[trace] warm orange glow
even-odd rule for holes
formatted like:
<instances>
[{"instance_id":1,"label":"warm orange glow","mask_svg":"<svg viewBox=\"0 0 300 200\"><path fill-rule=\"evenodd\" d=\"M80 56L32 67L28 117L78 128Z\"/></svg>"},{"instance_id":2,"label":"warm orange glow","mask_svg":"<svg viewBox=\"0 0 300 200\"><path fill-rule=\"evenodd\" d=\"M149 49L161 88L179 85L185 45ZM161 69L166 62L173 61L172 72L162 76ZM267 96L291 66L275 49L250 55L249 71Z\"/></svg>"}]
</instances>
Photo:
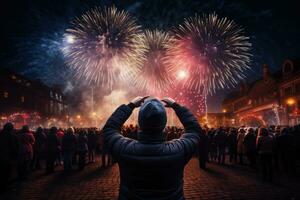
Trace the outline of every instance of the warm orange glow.
<instances>
[{"instance_id":1,"label":"warm orange glow","mask_svg":"<svg viewBox=\"0 0 300 200\"><path fill-rule=\"evenodd\" d=\"M76 116L78 120L79 119L82 117L79 115Z\"/></svg>"},{"instance_id":2,"label":"warm orange glow","mask_svg":"<svg viewBox=\"0 0 300 200\"><path fill-rule=\"evenodd\" d=\"M291 98L290 98L286 100L286 103L291 106L292 104L293 106L296 102L295 99Z\"/></svg>"},{"instance_id":3,"label":"warm orange glow","mask_svg":"<svg viewBox=\"0 0 300 200\"><path fill-rule=\"evenodd\" d=\"M97 115L96 112L92 112L92 116L95 117Z\"/></svg>"},{"instance_id":4,"label":"warm orange glow","mask_svg":"<svg viewBox=\"0 0 300 200\"><path fill-rule=\"evenodd\" d=\"M222 112L225 113L228 111L225 109L223 109Z\"/></svg>"}]
</instances>

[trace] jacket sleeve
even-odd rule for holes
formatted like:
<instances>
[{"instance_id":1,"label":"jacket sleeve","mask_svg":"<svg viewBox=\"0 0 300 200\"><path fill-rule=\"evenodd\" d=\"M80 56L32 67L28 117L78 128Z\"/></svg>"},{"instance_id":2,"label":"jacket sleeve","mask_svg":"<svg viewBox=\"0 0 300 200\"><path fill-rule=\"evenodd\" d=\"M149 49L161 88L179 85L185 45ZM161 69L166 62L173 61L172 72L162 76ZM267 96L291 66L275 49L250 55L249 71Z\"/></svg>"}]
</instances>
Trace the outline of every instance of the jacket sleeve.
<instances>
[{"instance_id":1,"label":"jacket sleeve","mask_svg":"<svg viewBox=\"0 0 300 200\"><path fill-rule=\"evenodd\" d=\"M121 105L121 106L117 108L114 112L108 119L103 129L104 143L105 146L110 152L114 157L118 157L119 154L121 154L122 150L126 148L127 144L128 144L133 140L123 137L121 134L121 129L123 125L130 116L132 112L132 108L126 105Z\"/></svg>"},{"instance_id":2,"label":"jacket sleeve","mask_svg":"<svg viewBox=\"0 0 300 200\"><path fill-rule=\"evenodd\" d=\"M197 149L199 144L199 140L203 139L203 141L205 136L195 116L185 107L178 104L174 104L173 108L180 121L184 127L185 131L184 133L178 141L179 142L180 142L184 149L185 156L185 160L187 163Z\"/></svg>"}]
</instances>

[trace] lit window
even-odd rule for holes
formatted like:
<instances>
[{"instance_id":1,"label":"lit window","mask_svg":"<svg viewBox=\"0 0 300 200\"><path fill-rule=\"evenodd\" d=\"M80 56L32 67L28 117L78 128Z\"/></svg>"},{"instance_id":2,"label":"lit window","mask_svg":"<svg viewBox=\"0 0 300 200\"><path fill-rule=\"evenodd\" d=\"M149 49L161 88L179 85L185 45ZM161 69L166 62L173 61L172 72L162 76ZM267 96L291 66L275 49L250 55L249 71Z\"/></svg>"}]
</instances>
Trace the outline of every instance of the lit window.
<instances>
[{"instance_id":1,"label":"lit window","mask_svg":"<svg viewBox=\"0 0 300 200\"><path fill-rule=\"evenodd\" d=\"M8 98L9 94L8 92L4 92L4 98Z\"/></svg>"},{"instance_id":2,"label":"lit window","mask_svg":"<svg viewBox=\"0 0 300 200\"><path fill-rule=\"evenodd\" d=\"M23 95L21 98L21 102L24 103L25 101L25 97Z\"/></svg>"},{"instance_id":3,"label":"lit window","mask_svg":"<svg viewBox=\"0 0 300 200\"><path fill-rule=\"evenodd\" d=\"M12 75L11 77L14 81L17 77L15 75Z\"/></svg>"}]
</instances>

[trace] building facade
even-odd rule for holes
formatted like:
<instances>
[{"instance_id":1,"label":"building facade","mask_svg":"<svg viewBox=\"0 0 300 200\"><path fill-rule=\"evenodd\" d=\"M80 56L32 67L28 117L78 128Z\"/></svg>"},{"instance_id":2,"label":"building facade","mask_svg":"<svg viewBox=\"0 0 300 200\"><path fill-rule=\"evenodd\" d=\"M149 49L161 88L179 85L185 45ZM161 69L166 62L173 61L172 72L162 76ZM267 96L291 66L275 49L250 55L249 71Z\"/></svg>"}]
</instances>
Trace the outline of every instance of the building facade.
<instances>
[{"instance_id":1,"label":"building facade","mask_svg":"<svg viewBox=\"0 0 300 200\"><path fill-rule=\"evenodd\" d=\"M38 120L37 118L59 118L65 116L68 112L68 107L64 97L61 91L57 88L50 88L38 81L33 81L28 79L23 76L16 74L6 70L0 70L0 116L3 121L8 121L17 120L18 117L23 118L24 121L33 119Z\"/></svg>"},{"instance_id":2,"label":"building facade","mask_svg":"<svg viewBox=\"0 0 300 200\"><path fill-rule=\"evenodd\" d=\"M223 109L232 114L233 118L237 125L257 126L264 125L294 125L300 123L300 64L299 60L288 60L290 59L284 61L280 70L274 73L270 73L268 65L263 65L262 70L262 78L249 84L242 83L239 90L228 95L224 100L222 104Z\"/></svg>"},{"instance_id":3,"label":"building facade","mask_svg":"<svg viewBox=\"0 0 300 200\"><path fill-rule=\"evenodd\" d=\"M203 126L213 127L230 126L235 126L236 122L235 121L235 117L234 119L233 113L227 113L224 109L222 113L210 113L204 114L199 117L198 118L199 123Z\"/></svg>"}]
</instances>

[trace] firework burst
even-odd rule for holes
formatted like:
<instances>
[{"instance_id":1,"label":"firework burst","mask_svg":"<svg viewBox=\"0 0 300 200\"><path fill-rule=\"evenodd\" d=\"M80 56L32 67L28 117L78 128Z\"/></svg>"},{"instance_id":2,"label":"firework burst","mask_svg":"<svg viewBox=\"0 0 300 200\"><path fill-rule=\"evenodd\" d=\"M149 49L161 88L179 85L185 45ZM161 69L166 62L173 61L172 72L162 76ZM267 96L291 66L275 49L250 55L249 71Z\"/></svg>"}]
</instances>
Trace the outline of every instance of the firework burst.
<instances>
[{"instance_id":1,"label":"firework burst","mask_svg":"<svg viewBox=\"0 0 300 200\"><path fill-rule=\"evenodd\" d=\"M101 9L103 8L96 7L77 18L72 23L72 27L66 30L65 37L65 42L66 44L63 50L64 55L66 56L68 65L73 69L77 78L85 80L90 84L94 84L111 88L115 81L121 77L132 76L138 68L141 56L143 53L143 48L139 46L139 35L141 32L140 27L134 18L130 16L127 12L118 10L114 7Z\"/></svg>"},{"instance_id":2,"label":"firework burst","mask_svg":"<svg viewBox=\"0 0 300 200\"><path fill-rule=\"evenodd\" d=\"M167 90L172 84L173 80L171 76L172 74L169 70L169 66L165 64L164 58L165 58L167 46L171 39L170 35L168 33L157 30L146 30L141 37L142 45L146 50L143 57L143 61L140 69L136 76L132 81L140 90L145 91L149 93L158 95L162 92Z\"/></svg>"},{"instance_id":3,"label":"firework burst","mask_svg":"<svg viewBox=\"0 0 300 200\"><path fill-rule=\"evenodd\" d=\"M174 38L168 47L168 52L166 57L167 63L171 66L173 74L178 77L178 82L182 83L183 87L196 91L201 91L206 93L213 93L218 89L229 88L238 84L239 80L244 79L246 70L249 68L251 54L250 53L251 45L248 37L243 36L243 29L233 21L226 18L221 18L214 14L209 14L202 17L197 15L193 17L185 19L184 23L174 30ZM188 77L183 77L184 74L188 74Z\"/></svg>"}]
</instances>

